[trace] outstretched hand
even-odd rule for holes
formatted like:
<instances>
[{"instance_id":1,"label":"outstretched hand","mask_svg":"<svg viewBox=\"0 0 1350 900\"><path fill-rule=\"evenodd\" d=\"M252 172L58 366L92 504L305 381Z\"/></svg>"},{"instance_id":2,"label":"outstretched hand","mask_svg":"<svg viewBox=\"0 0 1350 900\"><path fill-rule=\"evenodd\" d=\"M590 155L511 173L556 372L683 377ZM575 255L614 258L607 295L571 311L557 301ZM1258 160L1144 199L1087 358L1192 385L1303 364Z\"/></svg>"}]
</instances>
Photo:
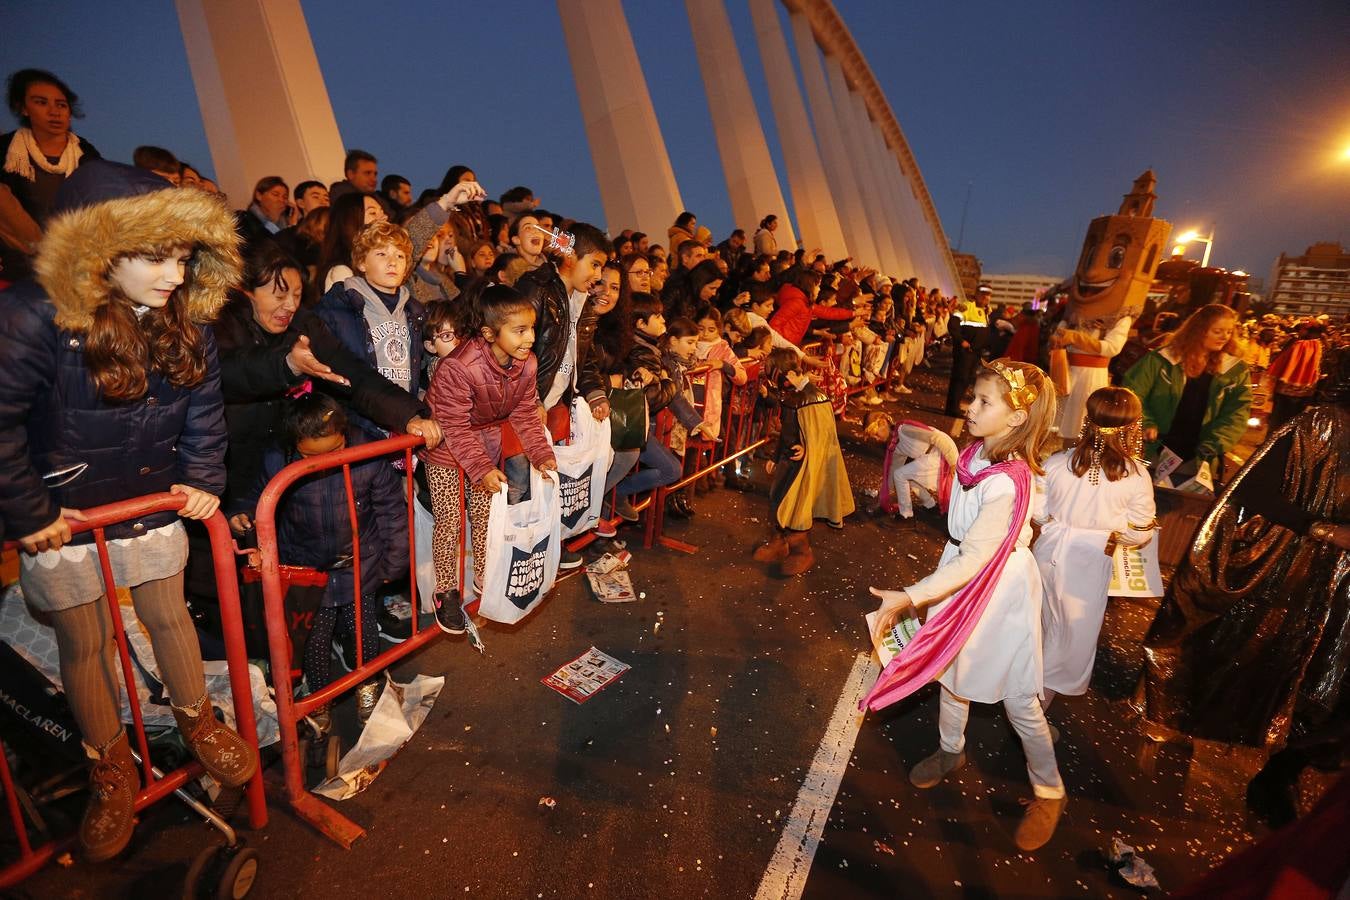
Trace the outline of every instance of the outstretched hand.
<instances>
[{"instance_id":1,"label":"outstretched hand","mask_svg":"<svg viewBox=\"0 0 1350 900\"><path fill-rule=\"evenodd\" d=\"M486 192L478 182L474 181L459 182L438 199L437 203L446 211L469 202L481 201L487 197Z\"/></svg>"},{"instance_id":2,"label":"outstretched hand","mask_svg":"<svg viewBox=\"0 0 1350 900\"><path fill-rule=\"evenodd\" d=\"M874 625L873 641L880 644L884 637L896 624L902 616L916 610L907 592L870 587L869 592L882 601L877 610L878 615Z\"/></svg>"},{"instance_id":3,"label":"outstretched hand","mask_svg":"<svg viewBox=\"0 0 1350 900\"><path fill-rule=\"evenodd\" d=\"M331 369L313 354L308 335L301 335L292 346L286 358L288 366L295 374L318 378L346 386L350 386L349 380Z\"/></svg>"}]
</instances>

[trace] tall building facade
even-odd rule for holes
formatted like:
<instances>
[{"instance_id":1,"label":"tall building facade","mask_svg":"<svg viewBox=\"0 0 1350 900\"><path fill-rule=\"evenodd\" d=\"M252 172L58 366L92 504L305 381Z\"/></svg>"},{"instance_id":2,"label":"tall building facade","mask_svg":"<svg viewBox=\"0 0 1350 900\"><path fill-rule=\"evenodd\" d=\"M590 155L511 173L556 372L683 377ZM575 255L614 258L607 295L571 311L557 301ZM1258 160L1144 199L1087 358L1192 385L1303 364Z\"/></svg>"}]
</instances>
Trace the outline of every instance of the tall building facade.
<instances>
[{"instance_id":1,"label":"tall building facade","mask_svg":"<svg viewBox=\"0 0 1350 900\"><path fill-rule=\"evenodd\" d=\"M974 298L981 279L982 269L981 262L975 255L963 253L952 250L951 255L957 270L959 280L961 284L966 298Z\"/></svg>"},{"instance_id":2,"label":"tall building facade","mask_svg":"<svg viewBox=\"0 0 1350 900\"><path fill-rule=\"evenodd\" d=\"M1046 290L1061 283L1064 279L1056 276L1016 273L1018 274L985 274L982 280L992 288L991 304L1000 305L1011 305L1019 307L1025 303L1040 299Z\"/></svg>"},{"instance_id":3,"label":"tall building facade","mask_svg":"<svg viewBox=\"0 0 1350 900\"><path fill-rule=\"evenodd\" d=\"M1268 296L1276 312L1294 315L1327 315L1338 317L1350 314L1350 253L1337 242L1321 242L1311 245L1302 256L1281 255L1277 261L1271 279L1271 285Z\"/></svg>"}]
</instances>

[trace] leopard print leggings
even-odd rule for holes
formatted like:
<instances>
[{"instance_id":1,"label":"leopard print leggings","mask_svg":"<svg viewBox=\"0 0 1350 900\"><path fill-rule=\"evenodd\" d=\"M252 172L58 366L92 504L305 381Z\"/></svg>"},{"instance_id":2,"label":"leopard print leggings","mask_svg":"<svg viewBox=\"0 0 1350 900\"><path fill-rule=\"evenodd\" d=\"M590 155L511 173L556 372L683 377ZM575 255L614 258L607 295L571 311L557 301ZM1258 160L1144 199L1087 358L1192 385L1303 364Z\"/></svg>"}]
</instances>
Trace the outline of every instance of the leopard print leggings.
<instances>
[{"instance_id":1,"label":"leopard print leggings","mask_svg":"<svg viewBox=\"0 0 1350 900\"><path fill-rule=\"evenodd\" d=\"M445 592L459 588L459 552L461 537L461 483L462 471L456 467L426 464L426 472L432 500L434 521L433 542L433 559L437 592ZM492 496L470 484L468 488L468 515L472 542L475 584L482 585L487 546L487 528Z\"/></svg>"}]
</instances>

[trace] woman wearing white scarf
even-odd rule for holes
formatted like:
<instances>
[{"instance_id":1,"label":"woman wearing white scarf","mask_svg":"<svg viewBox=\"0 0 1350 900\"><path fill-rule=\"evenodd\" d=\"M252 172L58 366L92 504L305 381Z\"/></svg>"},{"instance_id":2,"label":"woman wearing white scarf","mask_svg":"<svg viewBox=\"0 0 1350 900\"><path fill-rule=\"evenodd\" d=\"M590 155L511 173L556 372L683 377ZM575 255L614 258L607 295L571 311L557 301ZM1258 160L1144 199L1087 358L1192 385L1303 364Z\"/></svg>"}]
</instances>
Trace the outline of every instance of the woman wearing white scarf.
<instances>
[{"instance_id":1,"label":"woman wearing white scarf","mask_svg":"<svg viewBox=\"0 0 1350 900\"><path fill-rule=\"evenodd\" d=\"M0 137L0 182L7 186L29 220L24 224L43 226L59 188L83 161L100 158L94 147L70 131L71 117L79 115L78 96L53 73L36 69L22 69L10 75L7 86L8 107L21 126L15 131ZM14 281L28 274L32 247L15 247L11 241L0 250L1 279ZM13 225L4 209L0 209L5 218L0 226ZM6 233L22 229L5 227L0 229Z\"/></svg>"},{"instance_id":2,"label":"woman wearing white scarf","mask_svg":"<svg viewBox=\"0 0 1350 900\"><path fill-rule=\"evenodd\" d=\"M0 151L3 155L3 179L11 188L29 213L40 223L45 221L48 208L60 184L85 160L99 158L99 154L90 144L70 131L72 116L79 116L78 97L58 78L50 72L34 69L25 69L13 73L8 80L7 100L10 111L19 121L21 128L0 138Z\"/></svg>"}]
</instances>

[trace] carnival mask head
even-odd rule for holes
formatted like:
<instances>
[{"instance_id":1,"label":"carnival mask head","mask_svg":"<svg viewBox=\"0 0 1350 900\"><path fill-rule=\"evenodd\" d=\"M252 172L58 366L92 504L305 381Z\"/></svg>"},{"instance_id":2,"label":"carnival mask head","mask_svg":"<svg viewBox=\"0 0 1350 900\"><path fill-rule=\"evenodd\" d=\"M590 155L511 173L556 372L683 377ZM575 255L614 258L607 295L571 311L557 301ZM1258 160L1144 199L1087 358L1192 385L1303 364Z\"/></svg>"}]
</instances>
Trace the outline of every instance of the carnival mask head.
<instances>
[{"instance_id":1,"label":"carnival mask head","mask_svg":"<svg viewBox=\"0 0 1350 900\"><path fill-rule=\"evenodd\" d=\"M1155 179L1150 170L1136 179L1132 192L1124 197L1118 214L1098 217L1090 223L1078 264L1070 285L1068 314L1073 322L1139 314L1170 232L1170 223L1152 217Z\"/></svg>"}]
</instances>

